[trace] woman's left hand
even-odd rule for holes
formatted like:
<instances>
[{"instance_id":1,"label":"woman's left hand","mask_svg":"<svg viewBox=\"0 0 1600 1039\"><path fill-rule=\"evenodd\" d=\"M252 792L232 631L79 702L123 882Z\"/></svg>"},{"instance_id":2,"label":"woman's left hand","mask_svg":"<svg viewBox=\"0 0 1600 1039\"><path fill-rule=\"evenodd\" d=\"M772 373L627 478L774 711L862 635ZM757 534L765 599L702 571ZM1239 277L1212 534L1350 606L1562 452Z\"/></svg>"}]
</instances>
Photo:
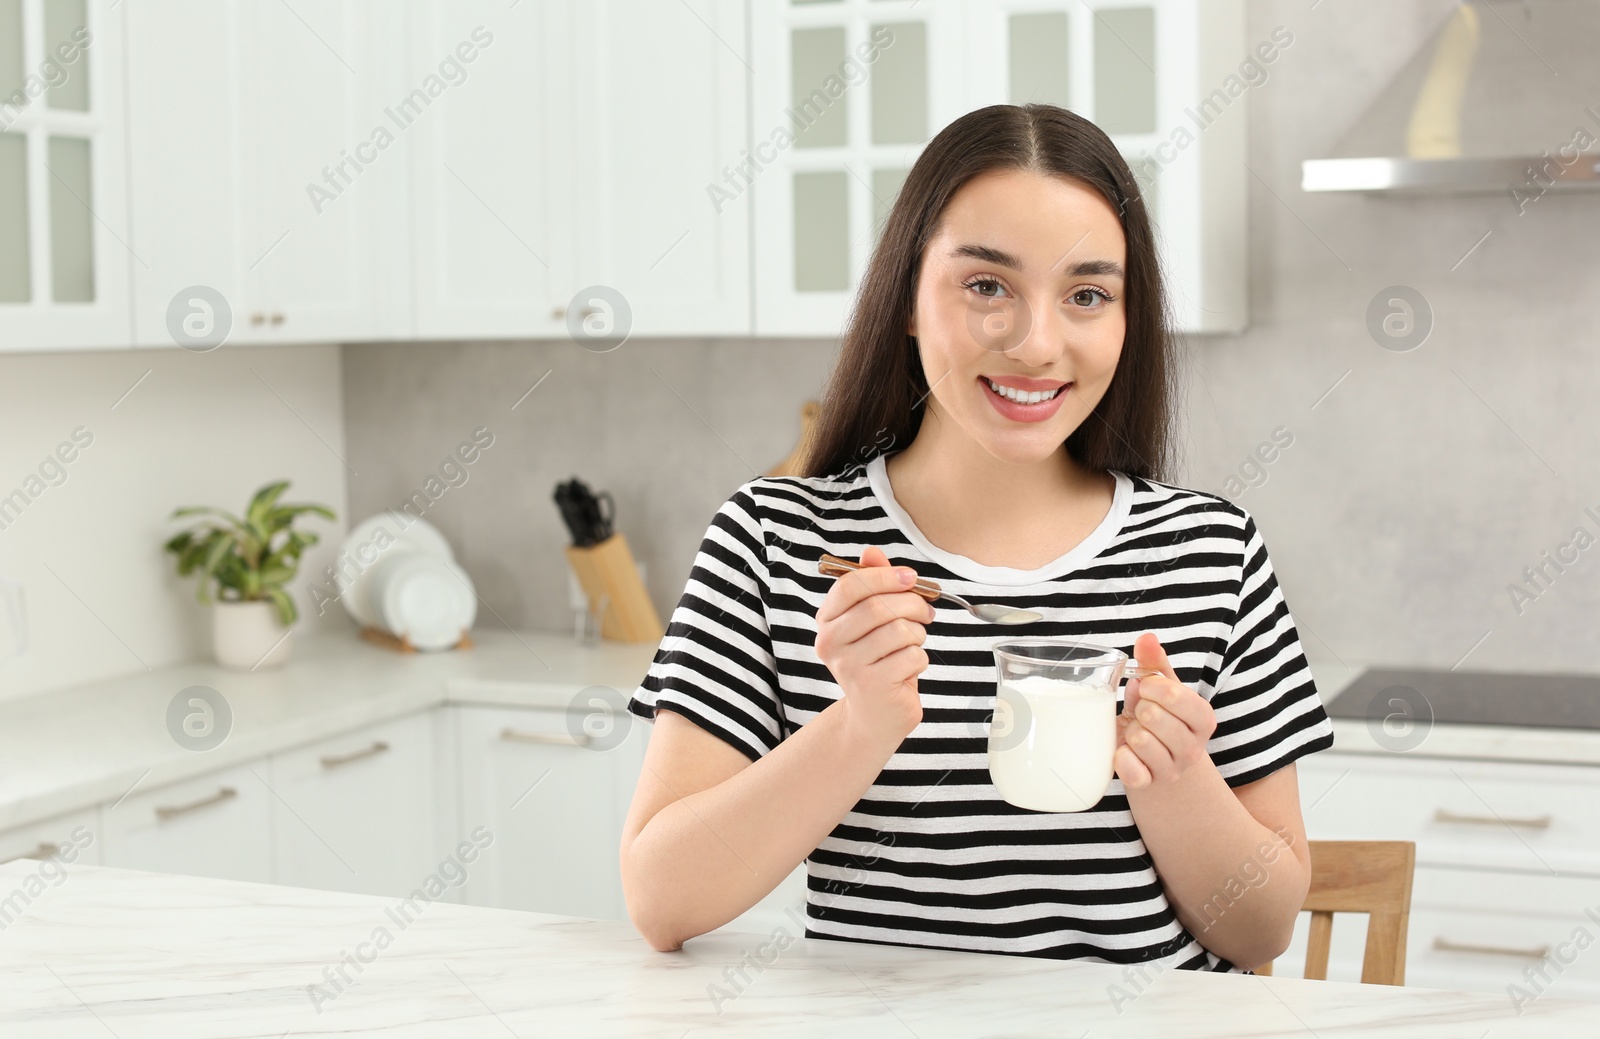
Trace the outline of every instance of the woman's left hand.
<instances>
[{"instance_id":1,"label":"woman's left hand","mask_svg":"<svg viewBox=\"0 0 1600 1039\"><path fill-rule=\"evenodd\" d=\"M1211 705L1194 690L1180 683L1155 633L1148 632L1136 639L1134 656L1142 666L1158 668L1163 675L1127 681L1122 714L1117 719L1118 738L1114 758L1115 771L1126 789L1139 789L1173 782L1193 767L1209 760L1206 745L1217 725Z\"/></svg>"}]
</instances>

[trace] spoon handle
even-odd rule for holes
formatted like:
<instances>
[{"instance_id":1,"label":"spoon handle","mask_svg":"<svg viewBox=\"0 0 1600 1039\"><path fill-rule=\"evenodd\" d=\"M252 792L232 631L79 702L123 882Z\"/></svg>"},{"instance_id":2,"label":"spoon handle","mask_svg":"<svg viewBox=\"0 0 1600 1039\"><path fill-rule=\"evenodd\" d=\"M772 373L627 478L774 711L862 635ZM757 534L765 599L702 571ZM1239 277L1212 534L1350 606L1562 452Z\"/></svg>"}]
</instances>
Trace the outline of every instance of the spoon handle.
<instances>
[{"instance_id":1,"label":"spoon handle","mask_svg":"<svg viewBox=\"0 0 1600 1039\"><path fill-rule=\"evenodd\" d=\"M864 569L862 564L824 552L820 557L818 568L819 573L836 578L852 570ZM944 594L938 584L933 580L919 577L916 583L909 589L931 602ZM1130 659L1124 669L1121 680L1136 679L1163 675L1159 669L1141 666L1135 661Z\"/></svg>"},{"instance_id":2,"label":"spoon handle","mask_svg":"<svg viewBox=\"0 0 1600 1039\"><path fill-rule=\"evenodd\" d=\"M818 565L819 573L836 578L849 571L863 569L861 564L823 552ZM941 597L943 593L939 585L930 579L920 577L909 590L931 602Z\"/></svg>"}]
</instances>

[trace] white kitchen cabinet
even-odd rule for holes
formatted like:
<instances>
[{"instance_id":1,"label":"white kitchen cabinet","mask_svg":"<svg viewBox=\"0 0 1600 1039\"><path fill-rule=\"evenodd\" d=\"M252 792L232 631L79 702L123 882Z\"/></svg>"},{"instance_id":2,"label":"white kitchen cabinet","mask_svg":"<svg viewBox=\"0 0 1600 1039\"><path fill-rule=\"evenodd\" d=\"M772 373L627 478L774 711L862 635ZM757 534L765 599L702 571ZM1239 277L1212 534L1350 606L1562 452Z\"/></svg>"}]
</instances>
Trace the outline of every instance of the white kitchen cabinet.
<instances>
[{"instance_id":1,"label":"white kitchen cabinet","mask_svg":"<svg viewBox=\"0 0 1600 1039\"><path fill-rule=\"evenodd\" d=\"M273 881L273 814L265 759L146 791L136 790L116 804L101 806L103 841L102 862L106 866L268 883Z\"/></svg>"},{"instance_id":2,"label":"white kitchen cabinet","mask_svg":"<svg viewBox=\"0 0 1600 1039\"><path fill-rule=\"evenodd\" d=\"M931 137L964 112L994 104L1046 102L1080 112L1104 129L1132 165L1156 227L1175 326L1189 332L1238 331L1247 319L1245 98L1230 87L1246 54L1242 0L984 0L928 5L875 0L798 4L782 0L752 0L754 150L766 165L755 179L756 328L759 334L839 335L882 222L908 169ZM1191 115L1219 87L1226 102L1203 128Z\"/></svg>"},{"instance_id":3,"label":"white kitchen cabinet","mask_svg":"<svg viewBox=\"0 0 1600 1039\"><path fill-rule=\"evenodd\" d=\"M1600 867L1600 841L1592 808L1600 791L1600 768L1379 754L1324 752L1297 762L1307 836L1314 840L1407 840L1416 842L1416 867L1407 942L1406 984L1508 995L1508 986L1521 986L1531 993L1573 998L1600 998L1600 960L1573 948L1576 929L1600 935ZM1367 921L1360 914L1335 914L1328 977L1337 981L1359 981ZM1301 976L1310 916L1301 913L1291 948L1273 964L1275 976ZM1525 972L1530 967L1549 978L1536 987Z\"/></svg>"},{"instance_id":4,"label":"white kitchen cabinet","mask_svg":"<svg viewBox=\"0 0 1600 1039\"><path fill-rule=\"evenodd\" d=\"M434 727L437 711L427 711L274 755L271 760L273 827L275 838L275 881L281 884L402 897L419 887L446 851L437 841Z\"/></svg>"},{"instance_id":5,"label":"white kitchen cabinet","mask_svg":"<svg viewBox=\"0 0 1600 1039\"><path fill-rule=\"evenodd\" d=\"M1600 959L1574 947L1574 931L1583 927L1593 936L1600 933L1600 923L1589 912L1600 913L1600 878L1570 875L1529 876L1521 873L1418 866L1414 878L1412 908L1407 931L1406 985L1507 995L1511 985L1559 998L1600 999ZM1359 914L1335 914L1327 975L1331 981L1360 981L1367 919ZM1302 977L1311 914L1300 915L1290 949L1273 964L1275 976ZM1548 978L1541 984L1531 983L1525 971L1531 966Z\"/></svg>"},{"instance_id":6,"label":"white kitchen cabinet","mask_svg":"<svg viewBox=\"0 0 1600 1039\"><path fill-rule=\"evenodd\" d=\"M553 68L565 51L556 35L563 13L556 4L467 0L446 4L431 0L413 0L408 6L410 75L417 79L453 56L467 73L410 131L416 335L422 339L554 336L565 332L563 307L573 292L571 213L556 200L570 198L570 149L564 142L565 100L558 104L551 92L560 84ZM461 61L456 49L473 56L470 62Z\"/></svg>"},{"instance_id":7,"label":"white kitchen cabinet","mask_svg":"<svg viewBox=\"0 0 1600 1039\"><path fill-rule=\"evenodd\" d=\"M1303 759L1298 768L1307 828L1316 839L1415 840L1418 864L1532 872L1560 871L1600 877L1600 818L1593 809L1600 800L1600 768L1412 757L1401 753L1374 755L1329 752Z\"/></svg>"},{"instance_id":8,"label":"white kitchen cabinet","mask_svg":"<svg viewBox=\"0 0 1600 1039\"><path fill-rule=\"evenodd\" d=\"M21 351L127 346L129 341L129 269L137 260L130 251L126 177L124 96L122 91L123 25L128 9L111 0L0 0L0 350Z\"/></svg>"},{"instance_id":9,"label":"white kitchen cabinet","mask_svg":"<svg viewBox=\"0 0 1600 1039\"><path fill-rule=\"evenodd\" d=\"M403 79L404 27L379 0L344 0L298 7L231 0L166 0L129 6L128 90L135 299L134 339L137 346L206 345L192 330L227 329L226 342L235 344L404 338L410 335L407 194L408 117L437 103Z\"/></svg>"},{"instance_id":10,"label":"white kitchen cabinet","mask_svg":"<svg viewBox=\"0 0 1600 1039\"><path fill-rule=\"evenodd\" d=\"M641 766L648 725L624 713L583 715L568 711L462 706L459 710L459 756L462 797L460 826L464 833L483 825L493 836L493 844L482 854L468 882L468 900L473 904L597 918L627 919L621 888L619 860L622 824ZM617 733L622 742L610 746Z\"/></svg>"},{"instance_id":11,"label":"white kitchen cabinet","mask_svg":"<svg viewBox=\"0 0 1600 1039\"><path fill-rule=\"evenodd\" d=\"M742 3L737 0L696 0L672 5L646 0L584 0L507 6L502 3L412 1L411 64L418 71L465 42L479 41L468 78L416 127L413 171L418 337L569 337L569 307L590 335L605 336L624 325L632 335L749 334L750 326L748 197L718 207L707 190L746 147L746 67ZM575 299L580 290L598 286L618 293L628 314L604 294Z\"/></svg>"},{"instance_id":12,"label":"white kitchen cabinet","mask_svg":"<svg viewBox=\"0 0 1600 1039\"><path fill-rule=\"evenodd\" d=\"M100 865L103 842L101 838L98 810L91 808L54 817L0 833L0 863L21 859L41 859L60 854L69 844L77 849L73 864Z\"/></svg>"},{"instance_id":13,"label":"white kitchen cabinet","mask_svg":"<svg viewBox=\"0 0 1600 1039\"><path fill-rule=\"evenodd\" d=\"M566 0L571 44L568 61L573 207L576 223L576 290L600 284L618 291L630 310L633 336L750 335L750 192L727 199L728 179L746 156L749 67L742 0L689 0L673 4L652 0ZM594 321L613 321L614 317L598 313ZM605 306L578 299L577 305Z\"/></svg>"}]
</instances>

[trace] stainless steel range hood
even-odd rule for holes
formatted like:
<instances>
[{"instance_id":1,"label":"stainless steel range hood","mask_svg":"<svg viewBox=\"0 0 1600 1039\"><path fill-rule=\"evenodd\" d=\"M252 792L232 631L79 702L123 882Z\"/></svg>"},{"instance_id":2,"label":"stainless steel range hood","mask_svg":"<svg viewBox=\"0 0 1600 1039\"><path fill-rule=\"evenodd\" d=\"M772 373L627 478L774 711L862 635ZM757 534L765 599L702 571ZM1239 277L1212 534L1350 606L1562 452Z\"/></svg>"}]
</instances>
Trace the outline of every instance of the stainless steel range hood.
<instances>
[{"instance_id":1,"label":"stainless steel range hood","mask_svg":"<svg viewBox=\"0 0 1600 1039\"><path fill-rule=\"evenodd\" d=\"M1303 161L1303 191L1509 193L1521 208L1551 190L1600 189L1600 0L1482 0L1458 5L1435 34L1381 94L1330 158Z\"/></svg>"}]
</instances>

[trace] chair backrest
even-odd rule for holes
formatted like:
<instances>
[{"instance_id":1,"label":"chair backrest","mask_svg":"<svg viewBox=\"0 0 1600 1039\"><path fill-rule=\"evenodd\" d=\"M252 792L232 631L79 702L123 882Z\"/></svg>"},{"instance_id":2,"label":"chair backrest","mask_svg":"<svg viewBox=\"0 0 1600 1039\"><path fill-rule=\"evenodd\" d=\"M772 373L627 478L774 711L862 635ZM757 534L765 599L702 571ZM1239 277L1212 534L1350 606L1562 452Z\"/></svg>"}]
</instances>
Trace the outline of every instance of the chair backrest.
<instances>
[{"instance_id":1,"label":"chair backrest","mask_svg":"<svg viewBox=\"0 0 1600 1039\"><path fill-rule=\"evenodd\" d=\"M1406 841L1312 841L1308 841L1313 873L1303 910L1312 912L1304 978L1326 981L1331 942L1332 917L1335 912L1361 912L1369 915L1361 983L1404 985L1407 931L1415 861L1415 843ZM1257 975L1271 975L1271 962L1253 969Z\"/></svg>"}]
</instances>

